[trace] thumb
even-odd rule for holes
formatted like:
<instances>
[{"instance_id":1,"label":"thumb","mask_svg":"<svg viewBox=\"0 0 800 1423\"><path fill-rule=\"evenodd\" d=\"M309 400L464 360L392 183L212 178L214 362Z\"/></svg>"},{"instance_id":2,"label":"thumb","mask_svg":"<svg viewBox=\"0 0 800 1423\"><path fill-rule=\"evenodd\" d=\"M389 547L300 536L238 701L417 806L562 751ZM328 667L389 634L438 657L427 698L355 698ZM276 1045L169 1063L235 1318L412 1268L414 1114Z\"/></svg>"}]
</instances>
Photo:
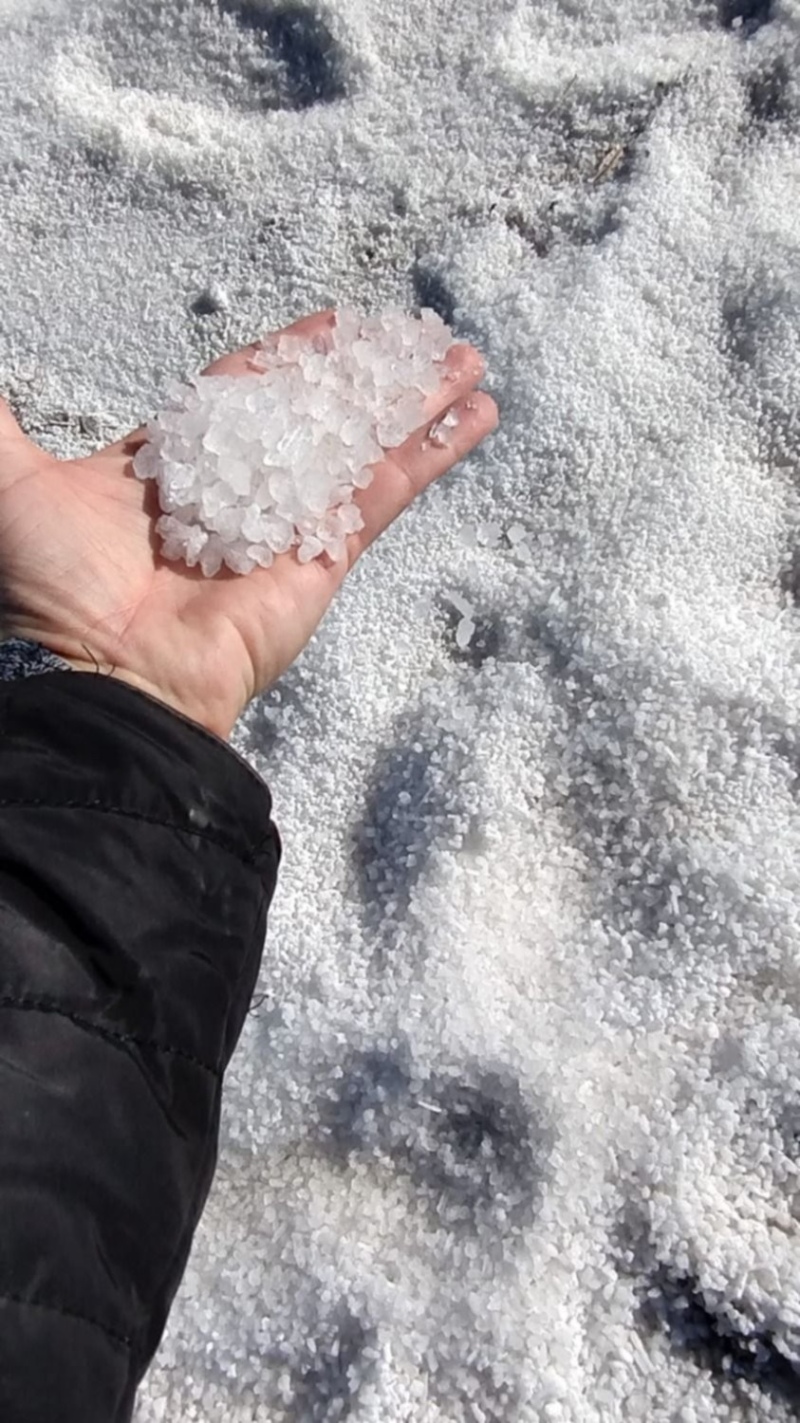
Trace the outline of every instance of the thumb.
<instances>
[{"instance_id":1,"label":"thumb","mask_svg":"<svg viewBox=\"0 0 800 1423\"><path fill-rule=\"evenodd\" d=\"M0 440L23 441L27 439L20 427L6 399L0 396Z\"/></svg>"},{"instance_id":2,"label":"thumb","mask_svg":"<svg viewBox=\"0 0 800 1423\"><path fill-rule=\"evenodd\" d=\"M22 430L7 400L0 396L0 487L6 487L9 482L28 470L34 461L40 463L47 458L39 448Z\"/></svg>"},{"instance_id":3,"label":"thumb","mask_svg":"<svg viewBox=\"0 0 800 1423\"><path fill-rule=\"evenodd\" d=\"M0 395L0 442L7 451L12 446L42 455L38 448L22 429L8 401Z\"/></svg>"}]
</instances>

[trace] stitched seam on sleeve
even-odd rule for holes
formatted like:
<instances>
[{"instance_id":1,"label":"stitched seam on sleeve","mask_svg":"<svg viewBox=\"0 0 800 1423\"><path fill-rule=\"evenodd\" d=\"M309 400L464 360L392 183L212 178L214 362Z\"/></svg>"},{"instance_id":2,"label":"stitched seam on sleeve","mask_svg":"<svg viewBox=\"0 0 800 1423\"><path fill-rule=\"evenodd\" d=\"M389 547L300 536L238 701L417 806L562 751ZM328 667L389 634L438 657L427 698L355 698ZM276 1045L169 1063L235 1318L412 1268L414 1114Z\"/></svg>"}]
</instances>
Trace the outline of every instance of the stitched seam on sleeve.
<instances>
[{"instance_id":1,"label":"stitched seam on sleeve","mask_svg":"<svg viewBox=\"0 0 800 1423\"><path fill-rule=\"evenodd\" d=\"M50 1000L2 995L0 999L0 1009L7 1009L48 1013L67 1019L79 1028L97 1036L117 1046L134 1045L177 1057L209 1073L217 1079L222 1075L219 1068L179 1048L138 1035L121 1033L68 1010Z\"/></svg>"},{"instance_id":2,"label":"stitched seam on sleeve","mask_svg":"<svg viewBox=\"0 0 800 1423\"><path fill-rule=\"evenodd\" d=\"M18 1306L35 1308L76 1320L97 1329L113 1341L122 1345L129 1350L132 1346L132 1340L127 1336L123 1335L94 1319L76 1311L54 1303L48 1303L38 1300L26 1299L16 1295L0 1291L0 1303L7 1303Z\"/></svg>"},{"instance_id":3,"label":"stitched seam on sleeve","mask_svg":"<svg viewBox=\"0 0 800 1423\"><path fill-rule=\"evenodd\" d=\"M256 860L264 845L271 837L271 832L267 832L264 838L248 855L226 837L199 827L190 827L104 802L75 800L57 801L46 799L8 798L0 800L0 808L80 809L120 815L126 818L152 824L190 837L203 839L227 851L248 867L254 868Z\"/></svg>"},{"instance_id":4,"label":"stitched seam on sleeve","mask_svg":"<svg viewBox=\"0 0 800 1423\"><path fill-rule=\"evenodd\" d=\"M232 754L250 778L254 780L263 788L263 783L259 775L240 753L226 740L182 712L139 687L120 679L115 681L113 689L115 693L122 690L146 701L162 715L166 714L169 719L177 719L184 725L203 738L205 742L218 750L222 749ZM63 672L54 672L49 675L58 677L60 682L60 691L68 696L79 690L79 696L83 689L77 689L72 676L65 684ZM95 672L81 674L85 678L100 678L103 684L111 680L110 676ZM108 716L109 709L100 701L100 708ZM8 686L20 686L19 681ZM69 673L74 672L70 666ZM112 708L110 714L115 715Z\"/></svg>"}]
</instances>

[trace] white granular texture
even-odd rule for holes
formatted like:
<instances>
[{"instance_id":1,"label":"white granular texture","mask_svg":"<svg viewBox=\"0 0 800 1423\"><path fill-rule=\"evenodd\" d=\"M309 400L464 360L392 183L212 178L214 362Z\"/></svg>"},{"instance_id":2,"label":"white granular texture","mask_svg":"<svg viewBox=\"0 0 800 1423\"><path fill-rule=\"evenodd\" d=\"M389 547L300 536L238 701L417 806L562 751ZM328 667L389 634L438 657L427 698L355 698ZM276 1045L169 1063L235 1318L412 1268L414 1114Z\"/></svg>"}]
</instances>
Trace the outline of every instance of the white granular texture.
<instances>
[{"instance_id":1,"label":"white granular texture","mask_svg":"<svg viewBox=\"0 0 800 1423\"><path fill-rule=\"evenodd\" d=\"M400 446L425 420L425 400L440 387L441 364L453 339L449 328L435 312L425 308L418 319L394 307L378 316L363 318L352 309L339 310L334 327L310 337L287 333L265 337L251 362L252 376L197 376L191 384L175 382L168 391L168 404L148 427L150 438L133 459L137 477L157 479L163 516L157 522L164 558L198 566L210 578L224 565L240 575L271 565L276 555L296 546L300 563L327 553L334 561L344 557L347 536L363 527L362 515L353 500L357 490L368 487L384 450ZM459 419L451 410L435 428L443 433L434 442L445 446Z\"/></svg>"},{"instance_id":2,"label":"white granular texture","mask_svg":"<svg viewBox=\"0 0 800 1423\"><path fill-rule=\"evenodd\" d=\"M88 452L57 412L102 411L119 438L159 403L165 379L246 342L265 311L280 325L338 299L364 310L434 298L488 358L501 426L455 474L435 483L356 566L301 659L241 722L233 742L268 781L285 850L257 991L225 1083L218 1173L160 1349L140 1389L135 1423L798 1423L800 1360L800 0L513 0L490 7L478 0L336 0L319 7L354 71L348 98L297 110L242 110L264 35L235 22L278 5L164 5L158 0L47 0L0 0L0 264L7 273L0 326L0 380L19 380L30 430L61 456ZM448 589L471 606L480 631L460 650ZM187 315L214 279L230 294L229 312Z\"/></svg>"}]
</instances>

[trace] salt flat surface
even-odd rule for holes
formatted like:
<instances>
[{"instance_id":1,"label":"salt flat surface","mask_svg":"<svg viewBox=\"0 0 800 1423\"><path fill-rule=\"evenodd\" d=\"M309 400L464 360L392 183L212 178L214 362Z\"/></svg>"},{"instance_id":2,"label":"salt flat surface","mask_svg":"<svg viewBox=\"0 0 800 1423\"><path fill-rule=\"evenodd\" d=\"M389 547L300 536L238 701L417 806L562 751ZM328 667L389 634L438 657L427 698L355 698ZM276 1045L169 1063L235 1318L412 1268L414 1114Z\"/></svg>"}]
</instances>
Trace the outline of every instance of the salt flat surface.
<instances>
[{"instance_id":1,"label":"salt flat surface","mask_svg":"<svg viewBox=\"0 0 800 1423\"><path fill-rule=\"evenodd\" d=\"M267 3L133 0L3 4L0 371L32 429L54 450L84 449L155 409L167 380L274 325L326 304L429 303L486 352L503 425L489 445L427 495L362 562L302 660L244 720L235 741L269 781L286 850L258 995L228 1081L219 1174L166 1338L142 1395L137 1422L370 1419L384 1423L788 1420L800 1400L800 682L798 504L800 465L800 4L797 0L545 0L541 3L334 0L325 11Z\"/></svg>"}]
</instances>

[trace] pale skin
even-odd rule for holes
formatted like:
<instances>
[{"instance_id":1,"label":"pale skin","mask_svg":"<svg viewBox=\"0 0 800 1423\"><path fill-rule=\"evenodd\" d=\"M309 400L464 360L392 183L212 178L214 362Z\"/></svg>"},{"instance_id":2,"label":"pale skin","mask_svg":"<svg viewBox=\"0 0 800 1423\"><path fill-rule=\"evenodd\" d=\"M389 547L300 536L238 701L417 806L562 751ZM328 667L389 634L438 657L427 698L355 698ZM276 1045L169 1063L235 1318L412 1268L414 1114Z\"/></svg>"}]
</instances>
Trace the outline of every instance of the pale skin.
<instances>
[{"instance_id":1,"label":"pale skin","mask_svg":"<svg viewBox=\"0 0 800 1423\"><path fill-rule=\"evenodd\" d=\"M439 391L428 399L426 424L376 466L373 484L356 496L366 527L348 538L346 560L333 564L326 556L301 566L292 551L277 558L273 566L240 577L225 570L208 580L196 569L162 559L154 526L159 512L156 484L136 479L130 464L146 433L142 430L82 460L58 461L28 440L0 399L0 561L9 616L3 632L41 642L81 672L102 672L130 683L225 740L250 700L277 680L307 644L355 560L428 485L447 472L497 426L497 408L489 395L476 389L485 371L481 357L472 347L459 343L448 354ZM450 407L460 419L446 448L427 440L429 427ZM214 362L208 374L245 373L254 349L253 345ZM333 313L322 311L287 329L309 335L333 323Z\"/></svg>"}]
</instances>

